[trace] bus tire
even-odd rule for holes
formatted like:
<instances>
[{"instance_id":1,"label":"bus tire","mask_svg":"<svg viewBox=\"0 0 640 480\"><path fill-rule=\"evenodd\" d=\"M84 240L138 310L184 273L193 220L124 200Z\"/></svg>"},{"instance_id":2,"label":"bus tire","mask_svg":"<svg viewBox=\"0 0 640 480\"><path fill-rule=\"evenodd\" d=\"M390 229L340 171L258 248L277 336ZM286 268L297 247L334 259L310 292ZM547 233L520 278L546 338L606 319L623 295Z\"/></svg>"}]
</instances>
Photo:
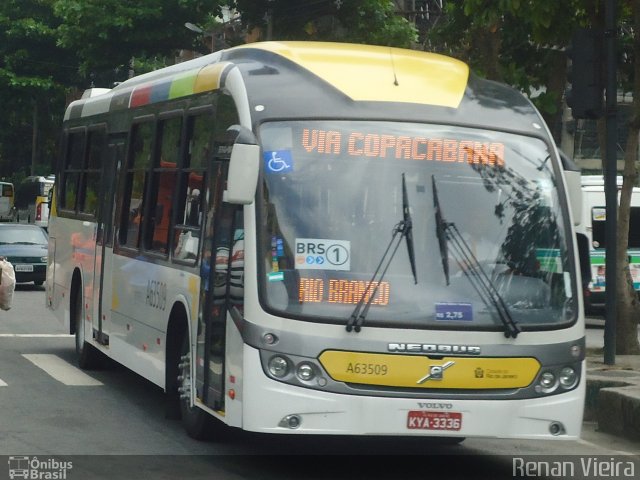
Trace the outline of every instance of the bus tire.
<instances>
[{"instance_id":1,"label":"bus tire","mask_svg":"<svg viewBox=\"0 0 640 480\"><path fill-rule=\"evenodd\" d=\"M189 334L185 329L181 344L180 353L177 359L178 363L177 367L178 377L177 384L180 397L180 413L183 425L187 433L190 437L200 441L212 439L212 435L215 428L214 419L205 411L197 407L191 405L189 397L191 388L192 377L191 374Z\"/></svg>"},{"instance_id":2,"label":"bus tire","mask_svg":"<svg viewBox=\"0 0 640 480\"><path fill-rule=\"evenodd\" d=\"M75 329L75 341L76 357L78 365L81 369L89 370L98 368L101 364L100 352L94 347L84 340L85 336L85 326L84 321L82 296L80 288L75 288L74 299L71 305L71 313Z\"/></svg>"}]
</instances>

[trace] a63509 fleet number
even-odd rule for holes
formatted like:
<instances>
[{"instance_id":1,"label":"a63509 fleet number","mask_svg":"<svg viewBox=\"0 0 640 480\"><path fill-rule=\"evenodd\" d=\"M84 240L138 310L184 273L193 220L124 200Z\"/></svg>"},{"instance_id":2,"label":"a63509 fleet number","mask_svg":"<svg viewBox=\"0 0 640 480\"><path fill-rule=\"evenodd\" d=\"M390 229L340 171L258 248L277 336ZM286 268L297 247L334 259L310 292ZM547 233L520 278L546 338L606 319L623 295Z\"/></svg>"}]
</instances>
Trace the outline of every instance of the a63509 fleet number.
<instances>
[{"instance_id":1,"label":"a63509 fleet number","mask_svg":"<svg viewBox=\"0 0 640 480\"><path fill-rule=\"evenodd\" d=\"M146 296L146 303L148 306L162 310L165 310L167 305L167 283L161 282L154 280L149 280L148 282Z\"/></svg>"},{"instance_id":2,"label":"a63509 fleet number","mask_svg":"<svg viewBox=\"0 0 640 480\"><path fill-rule=\"evenodd\" d=\"M351 362L347 364L346 371L348 373L362 375L387 375L388 371L388 366L384 364L370 363Z\"/></svg>"}]
</instances>

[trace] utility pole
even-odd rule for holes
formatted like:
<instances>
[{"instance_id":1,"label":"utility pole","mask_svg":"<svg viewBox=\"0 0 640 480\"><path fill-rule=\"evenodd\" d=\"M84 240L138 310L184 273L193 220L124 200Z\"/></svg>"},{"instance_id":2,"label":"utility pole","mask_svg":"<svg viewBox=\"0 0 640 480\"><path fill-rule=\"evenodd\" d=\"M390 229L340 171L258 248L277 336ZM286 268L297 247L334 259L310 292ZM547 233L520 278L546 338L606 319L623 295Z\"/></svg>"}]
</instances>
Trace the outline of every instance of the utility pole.
<instances>
[{"instance_id":1,"label":"utility pole","mask_svg":"<svg viewBox=\"0 0 640 480\"><path fill-rule=\"evenodd\" d=\"M617 112L616 51L616 0L607 0L605 7L605 27L604 36L606 64L606 102L605 106L606 118L606 139L605 174L605 202L606 206L605 241L606 246L605 271L605 309L604 354L604 363L608 365L615 365L616 345L616 331L617 311L616 304L617 284L616 280L617 272L616 256L617 252L617 206L618 202L617 181L617 154L616 150Z\"/></svg>"}]
</instances>

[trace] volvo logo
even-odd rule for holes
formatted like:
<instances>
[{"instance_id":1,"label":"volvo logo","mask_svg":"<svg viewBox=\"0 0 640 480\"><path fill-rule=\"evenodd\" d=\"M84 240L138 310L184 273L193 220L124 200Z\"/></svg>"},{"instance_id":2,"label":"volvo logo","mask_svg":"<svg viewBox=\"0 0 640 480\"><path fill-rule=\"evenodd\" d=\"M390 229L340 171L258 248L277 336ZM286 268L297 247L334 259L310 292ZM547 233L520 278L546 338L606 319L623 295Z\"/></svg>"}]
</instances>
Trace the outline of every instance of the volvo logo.
<instances>
[{"instance_id":1,"label":"volvo logo","mask_svg":"<svg viewBox=\"0 0 640 480\"><path fill-rule=\"evenodd\" d=\"M416 384L421 384L429 380L442 380L444 371L448 368L454 365L456 363L453 361L449 361L441 365L431 365L429 368L429 373L417 381Z\"/></svg>"},{"instance_id":2,"label":"volvo logo","mask_svg":"<svg viewBox=\"0 0 640 480\"><path fill-rule=\"evenodd\" d=\"M479 346L465 345L428 344L409 343L388 343L388 352L419 353L444 354L459 354L478 355L482 352Z\"/></svg>"}]
</instances>

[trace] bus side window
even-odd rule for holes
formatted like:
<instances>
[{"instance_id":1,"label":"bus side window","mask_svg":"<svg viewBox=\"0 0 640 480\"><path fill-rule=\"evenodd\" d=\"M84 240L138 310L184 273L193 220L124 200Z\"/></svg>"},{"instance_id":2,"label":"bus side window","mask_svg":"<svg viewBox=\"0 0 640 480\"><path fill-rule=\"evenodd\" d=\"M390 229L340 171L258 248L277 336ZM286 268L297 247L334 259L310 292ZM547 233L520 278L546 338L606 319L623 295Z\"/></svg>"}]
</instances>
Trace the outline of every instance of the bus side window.
<instances>
[{"instance_id":1,"label":"bus side window","mask_svg":"<svg viewBox=\"0 0 640 480\"><path fill-rule=\"evenodd\" d=\"M126 176L119 241L121 245L133 248L138 248L144 207L144 192L147 181L147 173L151 160L151 156L154 124L149 122L134 125L131 137L131 146L127 163Z\"/></svg>"},{"instance_id":2,"label":"bus side window","mask_svg":"<svg viewBox=\"0 0 640 480\"><path fill-rule=\"evenodd\" d=\"M80 178L80 172L83 164L85 143L85 131L74 133L68 134L65 163L65 167L63 175L63 186L60 199L60 208L68 210L75 210L78 193L78 186Z\"/></svg>"},{"instance_id":3,"label":"bus side window","mask_svg":"<svg viewBox=\"0 0 640 480\"><path fill-rule=\"evenodd\" d=\"M101 167L102 163L101 154L105 149L106 135L104 128L99 130L90 131L88 138L88 149L87 162L84 174L84 181L82 182L79 194L80 202L79 200L78 210L86 214L96 215L97 211L100 183Z\"/></svg>"},{"instance_id":4,"label":"bus side window","mask_svg":"<svg viewBox=\"0 0 640 480\"><path fill-rule=\"evenodd\" d=\"M178 167L180 155L182 124L182 116L165 119L159 122L158 132L160 136L159 149L151 179L152 188L151 192L148 225L146 225L144 247L148 250L159 252L164 254L168 253L169 230L172 213L172 206L178 178Z\"/></svg>"},{"instance_id":5,"label":"bus side window","mask_svg":"<svg viewBox=\"0 0 640 480\"><path fill-rule=\"evenodd\" d=\"M187 147L182 167L179 173L180 177L176 221L174 232L173 257L180 260L193 260L198 256L200 235L203 220L202 213L203 192L205 191L205 175L206 163L210 156L212 134L211 129L212 119L211 110L201 114L189 116L187 120Z\"/></svg>"}]
</instances>

